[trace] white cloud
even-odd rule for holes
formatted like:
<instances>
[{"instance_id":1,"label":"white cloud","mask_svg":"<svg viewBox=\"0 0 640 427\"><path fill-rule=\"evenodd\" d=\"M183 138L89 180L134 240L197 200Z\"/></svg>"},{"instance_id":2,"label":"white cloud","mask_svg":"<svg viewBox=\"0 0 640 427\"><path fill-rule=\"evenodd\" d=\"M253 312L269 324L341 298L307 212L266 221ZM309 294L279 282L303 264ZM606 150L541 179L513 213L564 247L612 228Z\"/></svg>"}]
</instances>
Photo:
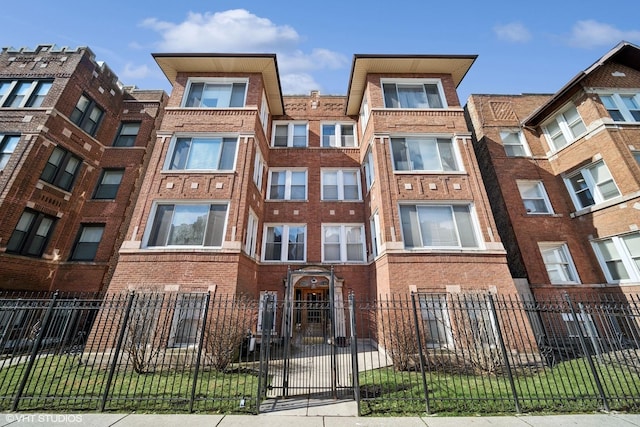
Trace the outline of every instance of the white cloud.
<instances>
[{"instance_id":1,"label":"white cloud","mask_svg":"<svg viewBox=\"0 0 640 427\"><path fill-rule=\"evenodd\" d=\"M308 95L311 90L321 90L320 86L309 73L288 73L280 75L283 93L287 94L304 95Z\"/></svg>"},{"instance_id":2,"label":"white cloud","mask_svg":"<svg viewBox=\"0 0 640 427\"><path fill-rule=\"evenodd\" d=\"M148 77L151 73L149 66L145 65L139 65L137 66L131 63L127 63L124 68L119 74L120 79L133 80L138 80L143 79Z\"/></svg>"},{"instance_id":3,"label":"white cloud","mask_svg":"<svg viewBox=\"0 0 640 427\"><path fill-rule=\"evenodd\" d=\"M531 34L527 28L523 24L519 22L513 22L508 24L500 25L496 25L493 29L494 32L500 40L515 43L523 43L529 41L531 38Z\"/></svg>"},{"instance_id":4,"label":"white cloud","mask_svg":"<svg viewBox=\"0 0 640 427\"><path fill-rule=\"evenodd\" d=\"M594 20L583 20L576 23L573 27L568 43L573 46L581 48L590 48L602 46L611 46L623 40L632 41L636 41L640 40L640 30L635 30L623 31L608 24L599 22Z\"/></svg>"},{"instance_id":5,"label":"white cloud","mask_svg":"<svg viewBox=\"0 0 640 427\"><path fill-rule=\"evenodd\" d=\"M309 53L299 49L303 39L293 27L286 25L278 25L266 18L259 17L242 8L213 13L189 13L184 21L179 23L160 21L155 18L148 18L140 24L158 33L162 39L156 44L159 50L167 52L189 52L276 53L283 92L300 94L315 89L321 89L310 73L322 69L337 69L349 66L349 60L342 54L323 48L314 48Z\"/></svg>"}]
</instances>

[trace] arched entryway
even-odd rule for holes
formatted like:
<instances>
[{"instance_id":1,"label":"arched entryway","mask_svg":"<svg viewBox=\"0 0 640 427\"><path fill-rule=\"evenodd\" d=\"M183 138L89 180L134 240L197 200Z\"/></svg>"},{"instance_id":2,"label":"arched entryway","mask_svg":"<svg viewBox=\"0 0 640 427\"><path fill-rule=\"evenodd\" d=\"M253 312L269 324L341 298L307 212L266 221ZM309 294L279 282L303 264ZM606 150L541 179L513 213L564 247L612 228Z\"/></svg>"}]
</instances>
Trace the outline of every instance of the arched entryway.
<instances>
[{"instance_id":1,"label":"arched entryway","mask_svg":"<svg viewBox=\"0 0 640 427\"><path fill-rule=\"evenodd\" d=\"M313 266L309 266L299 269L289 271L286 286L286 299L291 302L291 325L289 336L302 336L310 342L315 342L321 339L330 340L334 338L338 341L343 340L346 335L346 331L344 307L345 295L343 295L343 279L336 277L332 269Z\"/></svg>"}]
</instances>

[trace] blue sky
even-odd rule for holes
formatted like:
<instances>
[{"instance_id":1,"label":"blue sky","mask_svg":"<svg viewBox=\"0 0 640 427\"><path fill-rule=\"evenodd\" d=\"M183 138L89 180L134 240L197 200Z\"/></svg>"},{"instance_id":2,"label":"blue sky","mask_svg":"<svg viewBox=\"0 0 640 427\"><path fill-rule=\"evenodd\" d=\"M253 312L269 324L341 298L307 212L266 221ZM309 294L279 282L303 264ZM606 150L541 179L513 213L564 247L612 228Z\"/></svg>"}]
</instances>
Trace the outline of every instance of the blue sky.
<instances>
[{"instance_id":1,"label":"blue sky","mask_svg":"<svg viewBox=\"0 0 640 427\"><path fill-rule=\"evenodd\" d=\"M171 87L150 54L160 52L229 52L276 53L284 94L306 94L314 88L325 94L346 94L353 54L477 54L478 58L458 89L463 105L470 93L552 93L622 40L640 44L640 3L636 0L619 0L607 8L601 1L583 0L522 2L470 1L445 2L396 0L392 2L366 2L325 0L317 2L290 1L194 0L155 2L113 0L90 5L76 0L44 1L38 0L27 3L11 2L2 6L3 24L0 30L0 46L35 48L40 43L67 47L90 46L98 61L105 61L124 84L146 89L163 89L169 92Z\"/></svg>"}]
</instances>

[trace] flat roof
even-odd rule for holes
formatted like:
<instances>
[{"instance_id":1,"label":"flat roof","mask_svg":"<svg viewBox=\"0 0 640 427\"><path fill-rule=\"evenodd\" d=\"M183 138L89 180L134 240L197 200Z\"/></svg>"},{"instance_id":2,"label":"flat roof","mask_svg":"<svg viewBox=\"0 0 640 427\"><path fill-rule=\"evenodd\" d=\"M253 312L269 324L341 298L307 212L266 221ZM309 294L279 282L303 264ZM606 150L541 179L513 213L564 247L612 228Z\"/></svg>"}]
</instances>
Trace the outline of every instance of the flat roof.
<instances>
[{"instance_id":1,"label":"flat roof","mask_svg":"<svg viewBox=\"0 0 640 427\"><path fill-rule=\"evenodd\" d=\"M398 54L394 55L386 54L358 54L354 55L347 93L346 115L358 115L366 84L366 78L368 74L448 74L452 75L455 86L458 86L476 59L478 55L408 55Z\"/></svg>"},{"instance_id":2,"label":"flat roof","mask_svg":"<svg viewBox=\"0 0 640 427\"><path fill-rule=\"evenodd\" d=\"M240 54L218 53L153 53L153 57L169 81L173 84L179 72L192 73L218 72L225 73L261 73L264 81L265 91L271 114L278 115L284 115L284 105L276 58L276 54Z\"/></svg>"}]
</instances>

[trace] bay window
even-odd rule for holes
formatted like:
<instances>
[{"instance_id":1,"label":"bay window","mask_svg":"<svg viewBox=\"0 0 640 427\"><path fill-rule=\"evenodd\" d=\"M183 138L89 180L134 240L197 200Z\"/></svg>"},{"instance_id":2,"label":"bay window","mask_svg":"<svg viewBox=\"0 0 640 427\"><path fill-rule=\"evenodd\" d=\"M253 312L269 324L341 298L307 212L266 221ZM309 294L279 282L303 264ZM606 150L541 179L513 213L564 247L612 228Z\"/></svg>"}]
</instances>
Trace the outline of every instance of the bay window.
<instances>
[{"instance_id":1,"label":"bay window","mask_svg":"<svg viewBox=\"0 0 640 427\"><path fill-rule=\"evenodd\" d=\"M184 101L184 107L191 108L229 108L244 107L246 93L247 83L246 79L238 81L230 81L223 79L213 79L205 81L190 81Z\"/></svg>"},{"instance_id":2,"label":"bay window","mask_svg":"<svg viewBox=\"0 0 640 427\"><path fill-rule=\"evenodd\" d=\"M192 170L229 171L234 169L237 143L237 137L178 137L172 147L168 165L168 169L173 170Z\"/></svg>"},{"instance_id":3,"label":"bay window","mask_svg":"<svg viewBox=\"0 0 640 427\"><path fill-rule=\"evenodd\" d=\"M400 79L396 81L382 81L385 105L386 108L423 109L433 108L438 109L447 108L443 91L439 80L407 79Z\"/></svg>"},{"instance_id":4,"label":"bay window","mask_svg":"<svg viewBox=\"0 0 640 427\"><path fill-rule=\"evenodd\" d=\"M214 203L208 204L192 202L176 204L164 203L157 203L155 213L147 243L147 247L188 246L213 247L221 247L224 235L227 212L228 207L226 203Z\"/></svg>"},{"instance_id":5,"label":"bay window","mask_svg":"<svg viewBox=\"0 0 640 427\"><path fill-rule=\"evenodd\" d=\"M448 138L417 137L395 138L391 137L391 144L394 168L395 171L437 172L460 171L456 155L453 140Z\"/></svg>"},{"instance_id":6,"label":"bay window","mask_svg":"<svg viewBox=\"0 0 640 427\"><path fill-rule=\"evenodd\" d=\"M566 185L577 209L582 209L611 199L620 196L620 192L605 162L601 160L581 169L565 178Z\"/></svg>"}]
</instances>

